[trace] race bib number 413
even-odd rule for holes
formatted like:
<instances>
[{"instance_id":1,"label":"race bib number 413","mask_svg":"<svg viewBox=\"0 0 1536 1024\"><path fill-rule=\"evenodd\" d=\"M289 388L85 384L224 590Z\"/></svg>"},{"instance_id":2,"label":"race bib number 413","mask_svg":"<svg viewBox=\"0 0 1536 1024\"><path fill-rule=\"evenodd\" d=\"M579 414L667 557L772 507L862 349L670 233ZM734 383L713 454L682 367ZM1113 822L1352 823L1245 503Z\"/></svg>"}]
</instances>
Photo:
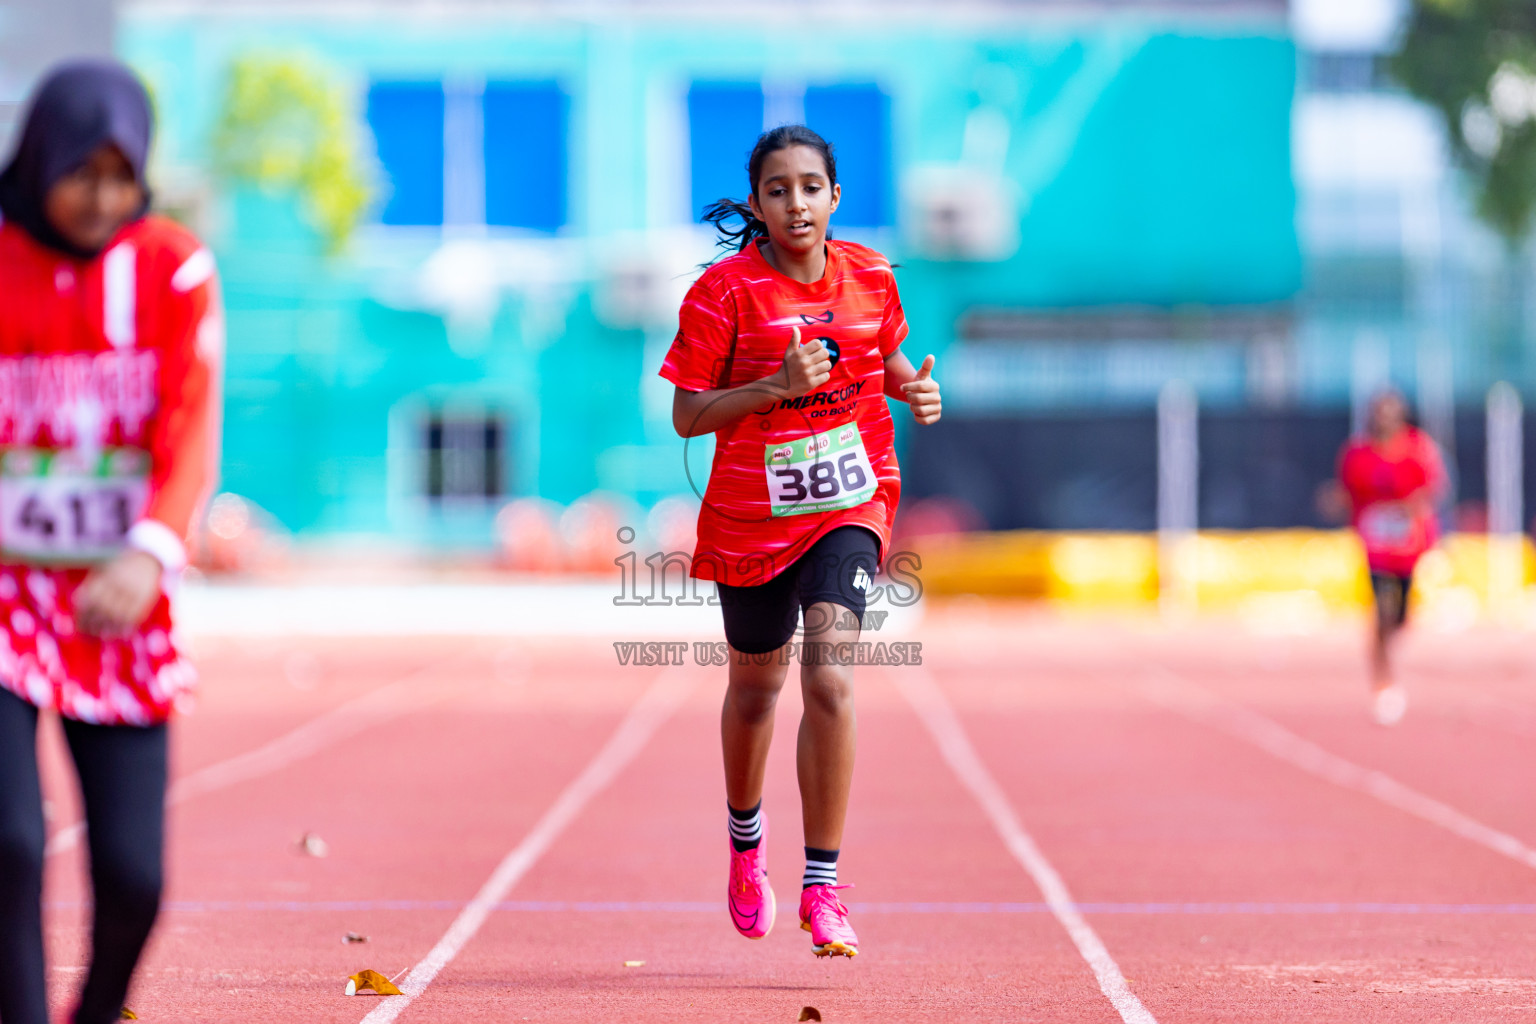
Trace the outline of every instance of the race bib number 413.
<instances>
[{"instance_id":1,"label":"race bib number 413","mask_svg":"<svg viewBox=\"0 0 1536 1024\"><path fill-rule=\"evenodd\" d=\"M765 446L765 468L772 515L779 516L817 513L857 506L871 499L877 490L877 480L856 424L850 424L782 444Z\"/></svg>"},{"instance_id":2,"label":"race bib number 413","mask_svg":"<svg viewBox=\"0 0 1536 1024\"><path fill-rule=\"evenodd\" d=\"M136 449L109 449L89 455L70 450L46 451L25 448L5 450L0 456L0 555L25 561L60 564L87 564L110 558L121 550L127 533L147 503L150 460L146 452Z\"/></svg>"}]
</instances>

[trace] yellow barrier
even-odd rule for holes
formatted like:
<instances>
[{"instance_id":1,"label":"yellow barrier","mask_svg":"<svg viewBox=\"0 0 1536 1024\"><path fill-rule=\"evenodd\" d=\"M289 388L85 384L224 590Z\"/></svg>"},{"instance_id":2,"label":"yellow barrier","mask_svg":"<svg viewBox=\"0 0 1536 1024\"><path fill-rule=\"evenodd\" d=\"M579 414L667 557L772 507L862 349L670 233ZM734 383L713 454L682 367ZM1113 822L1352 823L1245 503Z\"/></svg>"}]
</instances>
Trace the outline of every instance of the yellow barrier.
<instances>
[{"instance_id":1,"label":"yellow barrier","mask_svg":"<svg viewBox=\"0 0 1536 1024\"><path fill-rule=\"evenodd\" d=\"M963 594L1034 598L1065 605L1106 607L1145 605L1156 601L1159 591L1158 548L1154 534L1014 532L919 537L907 545L923 559L919 573L926 595L941 596ZM1240 609L1266 599L1295 599L1325 611L1363 608L1370 600L1369 581L1362 548L1349 531L1286 530L1243 532L1204 532L1194 536L1178 555L1177 571L1192 579L1199 608L1206 610ZM1451 536L1424 557L1415 576L1416 603L1469 606L1474 614L1489 604L1491 561L1519 558L1522 563L1506 574L1520 590L1536 581L1536 550L1528 539L1517 540L1518 550L1497 548L1504 541L1468 534Z\"/></svg>"}]
</instances>

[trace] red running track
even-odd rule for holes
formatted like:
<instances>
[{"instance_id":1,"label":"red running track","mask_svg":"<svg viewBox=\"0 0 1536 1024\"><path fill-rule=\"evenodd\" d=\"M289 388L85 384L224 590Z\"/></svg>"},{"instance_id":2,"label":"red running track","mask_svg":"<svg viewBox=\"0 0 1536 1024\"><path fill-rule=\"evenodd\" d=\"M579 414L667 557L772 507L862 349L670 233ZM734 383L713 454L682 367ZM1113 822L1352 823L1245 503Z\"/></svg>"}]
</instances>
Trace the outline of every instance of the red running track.
<instances>
[{"instance_id":1,"label":"red running track","mask_svg":"<svg viewBox=\"0 0 1536 1024\"><path fill-rule=\"evenodd\" d=\"M793 918L801 854L792 747L799 698L787 692L769 778L770 866L782 902L778 927L761 943L738 938L724 913L725 830L716 732L721 669L622 668L602 641L203 641L203 706L175 730L176 776L188 780L173 811L169 904L130 1002L143 1020L358 1022L396 999L344 996L345 977L367 966L393 976L424 960L502 861L534 832L549 841L435 977L398 1015L399 1021L791 1021L809 1004L827 1021L1530 1021L1536 1006L1536 864L1519 858L1536 840L1536 678L1520 634L1413 635L1403 664L1413 703L1402 727L1380 730L1367 720L1359 630L1342 626L1305 637L1260 637L1224 622L1170 632L1139 622L1064 619L973 604L933 610L920 628L925 668L860 670L860 756L842 871L865 952L853 962L817 960ZM1113 1003L1020 860L906 695L934 685L988 778L1061 880L1128 992ZM1357 767L1370 770L1515 844L1502 851L1311 769L1220 723L1241 714ZM78 849L51 858L47 900L56 999L78 978L85 947ZM77 816L57 744L44 752L55 829ZM326 841L328 857L300 855L294 840L309 831ZM610 781L570 794L596 763L617 769ZM615 759L611 741L623 722L633 744ZM539 831L564 794L568 819Z\"/></svg>"}]
</instances>

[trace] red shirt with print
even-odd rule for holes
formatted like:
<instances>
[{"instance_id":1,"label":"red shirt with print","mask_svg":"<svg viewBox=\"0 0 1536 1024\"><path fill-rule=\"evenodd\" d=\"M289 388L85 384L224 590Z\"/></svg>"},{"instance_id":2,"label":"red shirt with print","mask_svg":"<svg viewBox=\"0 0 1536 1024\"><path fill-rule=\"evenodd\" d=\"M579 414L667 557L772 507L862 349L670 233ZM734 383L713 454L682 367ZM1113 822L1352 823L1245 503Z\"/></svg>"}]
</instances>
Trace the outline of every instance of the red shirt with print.
<instances>
[{"instance_id":1,"label":"red shirt with print","mask_svg":"<svg viewBox=\"0 0 1536 1024\"><path fill-rule=\"evenodd\" d=\"M89 723L144 725L163 722L196 679L174 640L169 600L163 593L140 627L124 637L100 638L81 633L74 624L73 594L92 566L126 545L148 551L173 575L187 561L185 544L193 519L215 481L223 330L213 256L188 232L172 222L151 216L126 226L96 258L76 259L42 246L15 224L0 225L0 685L34 704Z\"/></svg>"},{"instance_id":2,"label":"red shirt with print","mask_svg":"<svg viewBox=\"0 0 1536 1024\"><path fill-rule=\"evenodd\" d=\"M1339 480L1352 501L1352 524L1362 539L1371 571L1410 577L1419 558L1438 541L1438 525L1432 504L1444 487L1446 478L1439 450L1428 434L1410 426L1381 446L1365 438L1347 443L1339 459ZM1424 500L1404 505L1405 499L1421 493Z\"/></svg>"},{"instance_id":3,"label":"red shirt with print","mask_svg":"<svg viewBox=\"0 0 1536 1024\"><path fill-rule=\"evenodd\" d=\"M659 374L680 388L696 392L746 385L779 371L794 327L799 326L803 344L818 339L836 355L829 380L815 391L795 399L773 399L765 393L763 407L715 431L715 455L701 509L692 572L695 577L741 586L762 584L780 573L829 530L848 525L865 526L879 537L883 556L900 492L893 425L884 394L884 360L898 349L908 332L890 263L879 253L855 243L829 239L825 274L814 284L799 283L771 267L756 243L710 267L691 288L680 311L680 327Z\"/></svg>"}]
</instances>

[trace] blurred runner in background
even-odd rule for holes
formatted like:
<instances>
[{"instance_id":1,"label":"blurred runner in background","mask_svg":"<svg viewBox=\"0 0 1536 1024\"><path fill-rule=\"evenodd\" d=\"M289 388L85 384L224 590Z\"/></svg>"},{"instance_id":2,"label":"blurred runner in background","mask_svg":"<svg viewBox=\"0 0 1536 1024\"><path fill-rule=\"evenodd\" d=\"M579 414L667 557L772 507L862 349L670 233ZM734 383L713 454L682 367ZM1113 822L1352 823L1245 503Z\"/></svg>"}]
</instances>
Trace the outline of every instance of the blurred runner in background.
<instances>
[{"instance_id":1,"label":"blurred runner in background","mask_svg":"<svg viewBox=\"0 0 1536 1024\"><path fill-rule=\"evenodd\" d=\"M1390 389L1377 395L1370 404L1366 437L1349 440L1339 457L1337 494L1365 548L1375 605L1371 660L1374 718L1382 725L1395 725L1406 712L1406 693L1392 675L1391 652L1394 639L1406 622L1412 574L1420 557L1438 541L1435 506L1445 489L1446 477L1441 456L1433 438L1410 423L1408 405L1401 394Z\"/></svg>"},{"instance_id":2,"label":"blurred runner in background","mask_svg":"<svg viewBox=\"0 0 1536 1024\"><path fill-rule=\"evenodd\" d=\"M174 223L146 215L150 198L144 174L151 136L151 104L137 77L116 63L84 62L60 66L37 89L13 159L0 175L0 654L0 1020L5 1024L48 1024L40 901L46 836L35 749L40 708L59 713L83 793L94 897L92 959L72 1024L104 1024L119 1018L134 969L158 912L161 890L168 717L194 681L193 670L176 648L167 591L186 562L185 537L214 479L222 332L213 259L193 236Z\"/></svg>"}]
</instances>

